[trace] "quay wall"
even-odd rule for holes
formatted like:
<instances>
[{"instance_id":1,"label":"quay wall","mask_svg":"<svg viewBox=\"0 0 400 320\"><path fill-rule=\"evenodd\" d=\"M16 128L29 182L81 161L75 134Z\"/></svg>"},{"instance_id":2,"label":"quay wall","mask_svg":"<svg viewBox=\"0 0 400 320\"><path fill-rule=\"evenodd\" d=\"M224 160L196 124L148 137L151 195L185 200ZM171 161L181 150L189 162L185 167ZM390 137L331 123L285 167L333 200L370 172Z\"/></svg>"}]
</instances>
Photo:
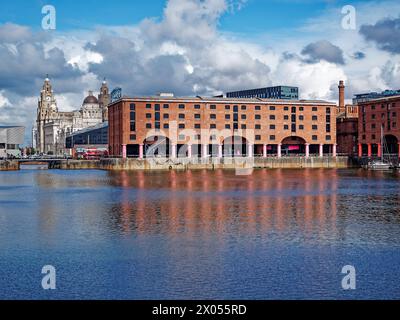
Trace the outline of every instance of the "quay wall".
<instances>
[{"instance_id":1,"label":"quay wall","mask_svg":"<svg viewBox=\"0 0 400 320\"><path fill-rule=\"evenodd\" d=\"M280 168L287 169L312 168L346 168L353 167L348 157L322 157L324 158L312 157L308 158L302 157L283 157L281 158L257 158L251 159L247 158L199 159L190 159L186 158L172 159L154 158L156 159L124 159L118 158L87 161L85 160L61 160L58 168L68 170L90 169L113 170L193 170L206 169L210 170L221 169L246 169L259 168L276 169Z\"/></svg>"},{"instance_id":2,"label":"quay wall","mask_svg":"<svg viewBox=\"0 0 400 320\"><path fill-rule=\"evenodd\" d=\"M0 171L12 171L19 170L19 162L15 160L0 160Z\"/></svg>"}]
</instances>

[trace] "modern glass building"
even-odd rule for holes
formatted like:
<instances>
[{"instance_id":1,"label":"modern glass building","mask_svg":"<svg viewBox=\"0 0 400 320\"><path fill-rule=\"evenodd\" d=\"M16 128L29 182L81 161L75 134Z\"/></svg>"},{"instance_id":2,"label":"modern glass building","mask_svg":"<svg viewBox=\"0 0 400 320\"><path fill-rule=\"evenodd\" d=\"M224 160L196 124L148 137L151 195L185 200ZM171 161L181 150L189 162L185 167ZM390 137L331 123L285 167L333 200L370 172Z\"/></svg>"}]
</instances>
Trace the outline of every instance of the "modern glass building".
<instances>
[{"instance_id":1,"label":"modern glass building","mask_svg":"<svg viewBox=\"0 0 400 320\"><path fill-rule=\"evenodd\" d=\"M400 89L398 90L386 90L380 93L377 92L373 92L361 94L356 94L354 99L353 97L353 104L356 105L360 103L368 102L372 100L389 97L395 96L399 96L400 94Z\"/></svg>"},{"instance_id":2,"label":"modern glass building","mask_svg":"<svg viewBox=\"0 0 400 320\"><path fill-rule=\"evenodd\" d=\"M252 89L240 91L230 92L226 93L227 98L253 98L270 99L299 100L299 87L283 86L277 86L275 87L268 87L256 89Z\"/></svg>"},{"instance_id":3,"label":"modern glass building","mask_svg":"<svg viewBox=\"0 0 400 320\"><path fill-rule=\"evenodd\" d=\"M66 148L71 149L77 146L92 146L99 145L103 146L108 145L108 122L105 122L98 125L94 126L78 131L77 131L70 135L66 139Z\"/></svg>"}]
</instances>

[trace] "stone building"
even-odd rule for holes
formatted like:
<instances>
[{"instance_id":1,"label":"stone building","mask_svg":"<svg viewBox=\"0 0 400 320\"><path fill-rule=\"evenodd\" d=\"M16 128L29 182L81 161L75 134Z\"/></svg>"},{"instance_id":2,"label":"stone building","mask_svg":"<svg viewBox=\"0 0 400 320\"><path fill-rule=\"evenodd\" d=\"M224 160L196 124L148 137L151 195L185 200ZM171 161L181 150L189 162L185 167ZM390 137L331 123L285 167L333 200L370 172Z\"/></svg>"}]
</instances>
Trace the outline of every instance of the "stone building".
<instances>
[{"instance_id":1,"label":"stone building","mask_svg":"<svg viewBox=\"0 0 400 320\"><path fill-rule=\"evenodd\" d=\"M94 126L107 120L108 115L107 106L110 101L109 90L106 81L104 80L100 89L100 93L97 99L90 90L88 95L83 101L81 108L77 110L68 112L59 111L50 80L46 78L38 101L37 118L35 131L36 149L39 154L63 155L68 152L65 145L66 137L76 131L89 127Z\"/></svg>"}]
</instances>

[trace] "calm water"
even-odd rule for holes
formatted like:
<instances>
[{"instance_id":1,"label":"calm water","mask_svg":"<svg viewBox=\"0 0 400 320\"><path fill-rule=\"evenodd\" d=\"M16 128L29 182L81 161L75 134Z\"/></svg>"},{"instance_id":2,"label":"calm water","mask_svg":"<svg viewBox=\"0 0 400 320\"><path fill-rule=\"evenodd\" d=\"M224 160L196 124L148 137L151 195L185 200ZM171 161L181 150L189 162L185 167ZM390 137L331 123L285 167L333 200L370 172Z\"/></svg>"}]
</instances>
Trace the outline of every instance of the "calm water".
<instances>
[{"instance_id":1,"label":"calm water","mask_svg":"<svg viewBox=\"0 0 400 320\"><path fill-rule=\"evenodd\" d=\"M249 176L235 176L234 171L140 173L93 171L22 170L0 173L0 299L79 299L297 299L400 298L400 175L367 172L359 170L260 170ZM57 289L51 292L41 289L41 268L49 263L57 268ZM349 292L341 289L341 268L349 264L357 268L357 290Z\"/></svg>"}]
</instances>

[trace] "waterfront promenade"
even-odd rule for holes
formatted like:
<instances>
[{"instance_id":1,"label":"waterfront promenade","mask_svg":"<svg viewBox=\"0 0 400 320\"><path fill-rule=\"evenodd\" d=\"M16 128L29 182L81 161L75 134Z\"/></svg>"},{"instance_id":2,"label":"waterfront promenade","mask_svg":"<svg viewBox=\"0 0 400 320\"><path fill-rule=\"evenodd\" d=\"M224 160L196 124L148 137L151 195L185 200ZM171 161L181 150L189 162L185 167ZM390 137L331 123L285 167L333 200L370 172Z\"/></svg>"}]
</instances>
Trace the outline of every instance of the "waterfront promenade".
<instances>
[{"instance_id":1,"label":"waterfront promenade","mask_svg":"<svg viewBox=\"0 0 400 320\"><path fill-rule=\"evenodd\" d=\"M326 168L347 168L352 167L349 157L327 157L283 157L279 158L273 157L261 158L238 158L210 158L206 159L196 158L157 158L137 159L107 158L99 160L43 159L45 160L20 160L4 161L0 162L0 171L19 170L21 165L34 165L41 164L48 165L49 169L78 170L83 169L118 170L189 170L207 169L209 170L224 169L230 170L235 169L253 169L257 168L264 169L290 169L313 168L317 169Z\"/></svg>"}]
</instances>

